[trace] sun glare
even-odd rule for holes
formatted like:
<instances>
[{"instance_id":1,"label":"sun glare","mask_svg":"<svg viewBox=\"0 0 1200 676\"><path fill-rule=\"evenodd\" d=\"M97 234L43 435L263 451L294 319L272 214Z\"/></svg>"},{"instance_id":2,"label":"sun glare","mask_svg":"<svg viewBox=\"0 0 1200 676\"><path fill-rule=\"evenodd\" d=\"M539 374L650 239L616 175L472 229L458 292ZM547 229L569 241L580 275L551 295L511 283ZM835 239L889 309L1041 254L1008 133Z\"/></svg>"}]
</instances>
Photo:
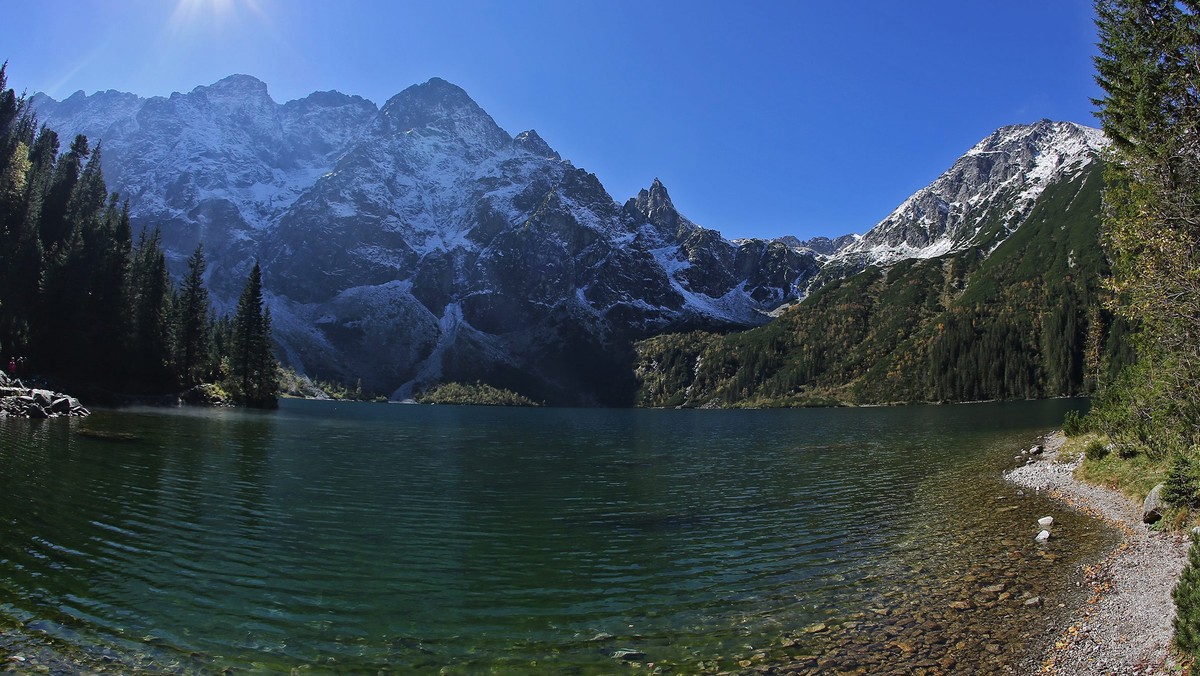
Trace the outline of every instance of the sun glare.
<instances>
[{"instance_id":1,"label":"sun glare","mask_svg":"<svg viewBox=\"0 0 1200 676\"><path fill-rule=\"evenodd\" d=\"M237 20L244 9L259 19L264 16L256 0L179 0L173 13L169 24L172 31L178 33L198 23L207 23L218 29Z\"/></svg>"}]
</instances>

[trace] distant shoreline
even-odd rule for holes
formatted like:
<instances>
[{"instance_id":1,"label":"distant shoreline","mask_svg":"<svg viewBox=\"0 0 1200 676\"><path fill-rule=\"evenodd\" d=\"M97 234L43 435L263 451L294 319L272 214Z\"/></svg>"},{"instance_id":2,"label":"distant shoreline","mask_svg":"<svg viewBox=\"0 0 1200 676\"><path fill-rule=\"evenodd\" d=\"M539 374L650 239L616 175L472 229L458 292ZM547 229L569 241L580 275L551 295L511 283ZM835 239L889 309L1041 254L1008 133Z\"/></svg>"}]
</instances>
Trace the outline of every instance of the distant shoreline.
<instances>
[{"instance_id":1,"label":"distant shoreline","mask_svg":"<svg viewBox=\"0 0 1200 676\"><path fill-rule=\"evenodd\" d=\"M1066 437L1059 431L1044 438L1045 453L1030 463L1004 473L1005 479L1024 488L1040 492L1068 506L1111 525L1121 533L1121 542L1100 561L1083 568L1083 583L1088 589L1088 599L1068 611L1067 621L1058 634L1033 651L1036 661L1028 666L1027 672L1073 675L1123 673L1156 674L1174 673L1175 661L1170 651L1175 610L1171 592L1187 559L1188 540L1183 535L1153 531L1141 522L1141 505L1118 492L1081 481L1073 475L1080 459L1058 458Z\"/></svg>"}]
</instances>

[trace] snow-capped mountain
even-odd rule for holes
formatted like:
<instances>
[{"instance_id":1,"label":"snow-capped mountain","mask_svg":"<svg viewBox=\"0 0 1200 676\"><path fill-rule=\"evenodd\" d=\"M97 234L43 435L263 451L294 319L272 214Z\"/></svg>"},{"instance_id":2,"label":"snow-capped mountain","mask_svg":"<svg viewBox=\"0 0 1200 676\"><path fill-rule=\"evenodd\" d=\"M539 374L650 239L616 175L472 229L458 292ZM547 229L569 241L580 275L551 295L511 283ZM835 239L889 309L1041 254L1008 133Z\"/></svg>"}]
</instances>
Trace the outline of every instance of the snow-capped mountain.
<instances>
[{"instance_id":1,"label":"snow-capped mountain","mask_svg":"<svg viewBox=\"0 0 1200 676\"><path fill-rule=\"evenodd\" d=\"M1100 130L1072 123L1042 120L1034 124L1005 126L979 142L930 185L916 192L856 242L842 248L834 256L834 266L842 271L861 269L868 265L886 265L903 259L932 258L983 243L985 237L997 243L1021 225L1047 186L1077 175L1098 158L1108 143Z\"/></svg>"},{"instance_id":2,"label":"snow-capped mountain","mask_svg":"<svg viewBox=\"0 0 1200 676\"><path fill-rule=\"evenodd\" d=\"M240 74L183 94L146 99L116 92L78 93L60 102L38 94L31 100L41 119L65 137L80 133L100 142L108 186L130 200L136 224L160 227L176 273L199 241L209 256L209 284L218 307L231 310L250 264L260 259L281 356L300 371L390 392L401 399L436 381L481 380L550 401L624 403L630 391L629 346L633 340L672 330L742 328L764 323L778 309L828 281L871 265L939 255L988 240L994 244L1019 226L1044 188L1093 162L1105 141L1096 129L1049 121L1003 128L979 143L933 184L917 192L863 237L731 241L682 217L659 180L621 206L594 176L564 160L532 129L511 137L460 88L437 78L405 90L381 106L334 91L278 105L263 82Z\"/></svg>"},{"instance_id":3,"label":"snow-capped mountain","mask_svg":"<svg viewBox=\"0 0 1200 676\"><path fill-rule=\"evenodd\" d=\"M352 381L405 398L416 389L441 380L484 380L553 401L621 401L628 342L674 328L745 328L768 320L768 311L800 295L834 245L830 242L730 241L681 217L658 180L623 206L614 201L595 177L564 160L532 130L510 137L461 89L438 78L406 89L378 108L363 99L327 91L281 105L272 101L264 84L248 76L234 76L188 93L148 99L112 92L73 96L59 103L39 94L32 101L42 120L65 136L82 133L100 141L108 186L129 198L138 224L163 228L165 246L178 265L201 240L210 258L210 285L218 302L230 308L250 263L260 258L282 357L307 373Z\"/></svg>"}]
</instances>

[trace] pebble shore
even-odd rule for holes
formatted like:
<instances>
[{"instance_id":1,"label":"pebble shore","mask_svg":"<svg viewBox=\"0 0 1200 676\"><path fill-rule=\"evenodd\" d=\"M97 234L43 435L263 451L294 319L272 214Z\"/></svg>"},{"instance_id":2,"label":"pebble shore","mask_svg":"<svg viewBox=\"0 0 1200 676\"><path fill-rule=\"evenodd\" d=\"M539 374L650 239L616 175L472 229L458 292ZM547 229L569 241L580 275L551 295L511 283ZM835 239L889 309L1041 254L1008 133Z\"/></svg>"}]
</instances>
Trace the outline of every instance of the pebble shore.
<instances>
[{"instance_id":1,"label":"pebble shore","mask_svg":"<svg viewBox=\"0 0 1200 676\"><path fill-rule=\"evenodd\" d=\"M1189 542L1185 536L1154 531L1142 523L1142 506L1116 491L1082 482L1073 476L1080 459L1058 457L1066 438L1059 432L1044 439L1045 453L1026 465L1005 473L1006 479L1028 490L1040 491L1074 509L1111 524L1122 533L1122 542L1101 561L1083 568L1083 583L1088 589L1087 602L1071 610L1065 628L1046 645L1036 663L1028 665L1027 673L1086 675L1136 675L1180 673L1170 650L1174 609L1171 592L1185 564Z\"/></svg>"}]
</instances>

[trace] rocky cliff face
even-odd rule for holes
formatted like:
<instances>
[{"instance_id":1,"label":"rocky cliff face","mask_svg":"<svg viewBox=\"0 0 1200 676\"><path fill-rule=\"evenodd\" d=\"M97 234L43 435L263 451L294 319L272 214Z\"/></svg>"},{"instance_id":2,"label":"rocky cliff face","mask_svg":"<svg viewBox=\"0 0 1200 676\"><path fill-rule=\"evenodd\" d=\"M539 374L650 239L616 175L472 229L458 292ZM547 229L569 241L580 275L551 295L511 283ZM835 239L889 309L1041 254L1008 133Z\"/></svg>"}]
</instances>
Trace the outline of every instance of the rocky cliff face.
<instances>
[{"instance_id":1,"label":"rocky cliff face","mask_svg":"<svg viewBox=\"0 0 1200 676\"><path fill-rule=\"evenodd\" d=\"M231 308L251 261L261 259L281 356L303 372L364 383L402 398L429 384L447 380L483 380L557 403L623 403L630 394L628 348L632 340L675 328L741 328L765 322L768 311L801 295L836 243L752 240L731 242L681 216L658 180L621 207L593 176L564 160L532 130L510 137L462 89L439 79L408 88L378 108L362 99L327 91L280 105L271 100L263 83L246 76L234 76L186 94L148 99L110 92L55 101L40 95L33 100L42 120L65 135L83 133L101 142L109 187L129 198L138 224L163 227L165 245L177 264L202 240L210 257L210 284L217 302Z\"/></svg>"},{"instance_id":2,"label":"rocky cliff face","mask_svg":"<svg viewBox=\"0 0 1200 676\"><path fill-rule=\"evenodd\" d=\"M870 265L887 265L901 260L931 258L958 251L990 241L996 244L1021 226L1044 190L1050 185L1075 178L1097 159L1108 143L1099 130L1072 123L1043 120L1031 125L1014 125L1001 128L975 145L939 178L904 201L895 211L855 242L836 252L827 276L842 276Z\"/></svg>"},{"instance_id":3,"label":"rocky cliff face","mask_svg":"<svg viewBox=\"0 0 1200 676\"><path fill-rule=\"evenodd\" d=\"M177 270L201 240L210 258L209 281L217 307L231 311L250 264L260 259L281 357L302 372L352 382L404 398L440 380L480 380L556 403L627 403L632 393L630 343L641 338L672 330L745 328L766 322L771 312L828 282L870 266L941 255L988 241L994 245L1019 227L1046 186L1076 175L1095 158L1104 141L1097 130L1050 121L1001 129L979 143L933 184L919 191L863 237L730 241L680 215L658 179L621 206L593 175L570 164L532 130L511 137L461 89L438 78L409 88L379 107L364 99L327 91L278 105L264 83L240 74L186 93L147 99L111 91L57 101L38 94L32 101L42 120L65 136L81 133L101 142L108 186L130 200L137 225L163 228L163 242Z\"/></svg>"}]
</instances>

